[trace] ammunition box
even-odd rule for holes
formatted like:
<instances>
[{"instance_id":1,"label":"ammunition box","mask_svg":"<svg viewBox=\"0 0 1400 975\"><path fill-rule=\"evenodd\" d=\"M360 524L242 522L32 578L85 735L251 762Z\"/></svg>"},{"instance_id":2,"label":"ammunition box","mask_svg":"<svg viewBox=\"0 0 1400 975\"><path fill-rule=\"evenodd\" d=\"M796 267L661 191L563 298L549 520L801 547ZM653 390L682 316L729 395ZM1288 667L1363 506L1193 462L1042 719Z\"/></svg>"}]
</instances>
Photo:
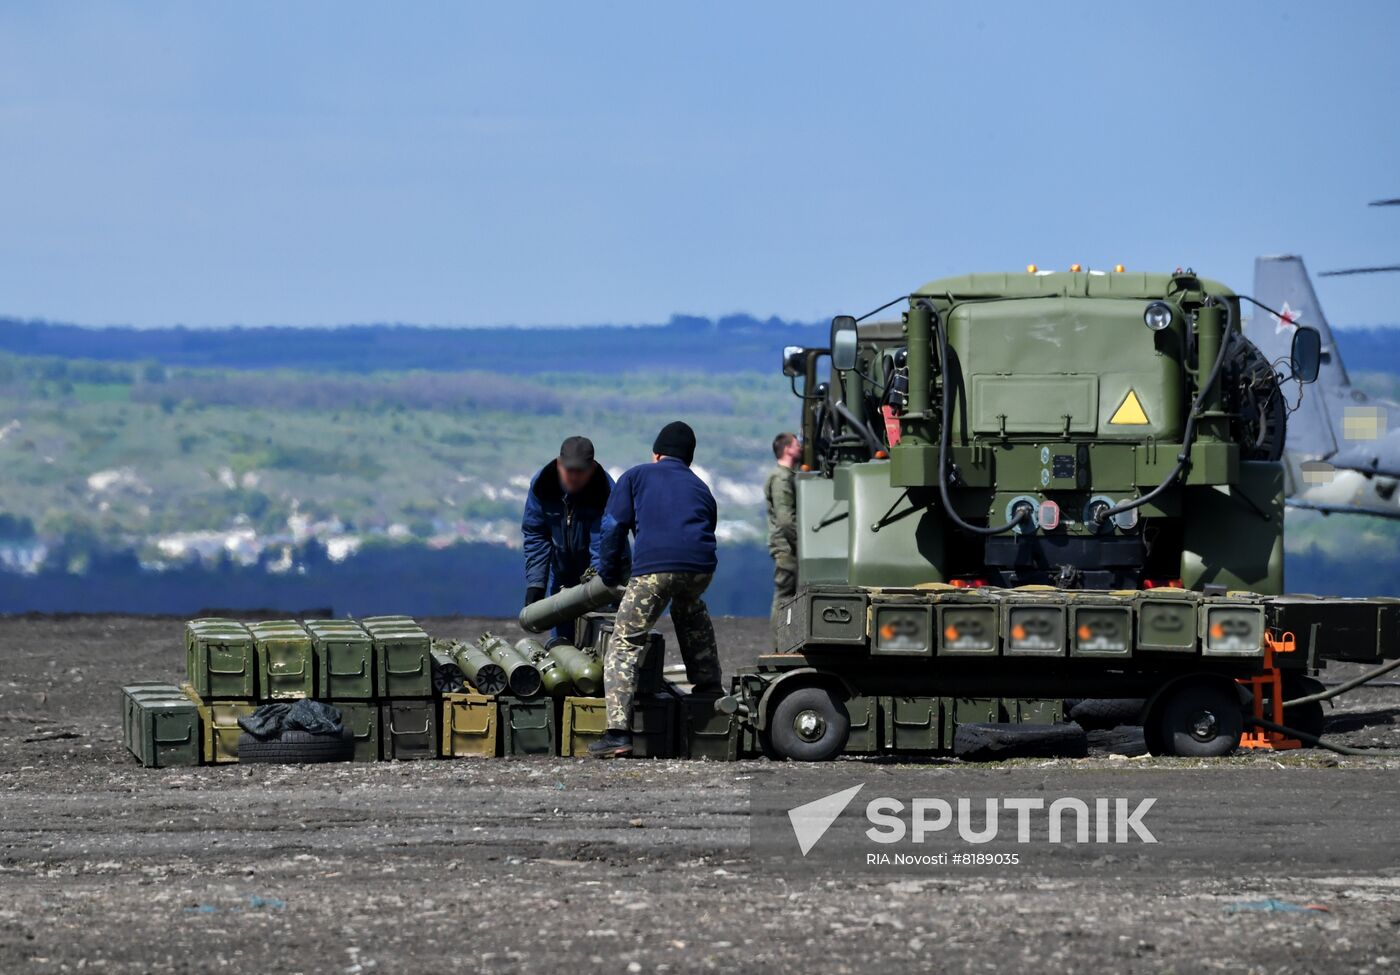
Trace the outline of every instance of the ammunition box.
<instances>
[{"instance_id":1,"label":"ammunition box","mask_svg":"<svg viewBox=\"0 0 1400 975\"><path fill-rule=\"evenodd\" d=\"M201 697L227 699L255 699L257 692L256 679L257 659L252 635L243 623L221 620L202 619L188 622L185 628L186 662L187 679Z\"/></svg>"},{"instance_id":2,"label":"ammunition box","mask_svg":"<svg viewBox=\"0 0 1400 975\"><path fill-rule=\"evenodd\" d=\"M361 625L366 629L385 628L394 628L404 625L415 627L419 626L412 616L394 615L381 616L365 617L360 620Z\"/></svg>"},{"instance_id":3,"label":"ammunition box","mask_svg":"<svg viewBox=\"0 0 1400 975\"><path fill-rule=\"evenodd\" d=\"M167 696L171 686L168 682L158 681L143 681L122 686L120 695L122 712L123 743L130 749L133 741L131 731L134 708L134 697L141 695L154 696Z\"/></svg>"},{"instance_id":4,"label":"ammunition box","mask_svg":"<svg viewBox=\"0 0 1400 975\"><path fill-rule=\"evenodd\" d=\"M399 761L433 759L438 756L437 713L436 702L429 700L393 700L380 704L381 758Z\"/></svg>"},{"instance_id":5,"label":"ammunition box","mask_svg":"<svg viewBox=\"0 0 1400 975\"><path fill-rule=\"evenodd\" d=\"M1297 652L1278 658L1280 665L1301 666L1327 660L1380 663L1391 649L1400 644L1400 600L1377 598L1359 599L1282 596L1271 599L1266 615L1267 625L1281 635L1292 632L1296 640Z\"/></svg>"},{"instance_id":6,"label":"ammunition box","mask_svg":"<svg viewBox=\"0 0 1400 975\"><path fill-rule=\"evenodd\" d=\"M1054 724L1065 721L1063 699L1003 699L1002 704L1008 720L1024 724Z\"/></svg>"},{"instance_id":7,"label":"ammunition box","mask_svg":"<svg viewBox=\"0 0 1400 975\"><path fill-rule=\"evenodd\" d=\"M686 758L722 761L734 761L738 759L740 744L740 727L735 715L725 714L715 710L715 698L686 696L679 699L680 724L680 751Z\"/></svg>"},{"instance_id":8,"label":"ammunition box","mask_svg":"<svg viewBox=\"0 0 1400 975\"><path fill-rule=\"evenodd\" d=\"M870 609L870 652L872 656L889 657L932 657L937 641L934 606L930 600L913 597L876 597L872 599Z\"/></svg>"},{"instance_id":9,"label":"ammunition box","mask_svg":"<svg viewBox=\"0 0 1400 975\"><path fill-rule=\"evenodd\" d=\"M315 697L314 670L314 655L311 635L301 625L291 621L268 621L249 625L256 650L259 698L265 701L310 698ZM214 694L202 695L207 698L214 698Z\"/></svg>"},{"instance_id":10,"label":"ammunition box","mask_svg":"<svg viewBox=\"0 0 1400 975\"><path fill-rule=\"evenodd\" d=\"M515 697L503 696L496 699L499 707L498 724L500 730L501 754L508 756L541 755L555 756L557 748L555 709L556 702L548 698L521 699Z\"/></svg>"},{"instance_id":11,"label":"ammunition box","mask_svg":"<svg viewBox=\"0 0 1400 975\"><path fill-rule=\"evenodd\" d=\"M1128 658L1132 655L1133 627L1133 604L1131 598L1100 594L1073 593L1068 596L1069 606L1070 656L1085 658Z\"/></svg>"},{"instance_id":12,"label":"ammunition box","mask_svg":"<svg viewBox=\"0 0 1400 975\"><path fill-rule=\"evenodd\" d=\"M665 637L657 631L651 631L648 635L648 642L638 666L636 694L659 694L665 691L664 669L665 661ZM605 660L615 632L615 617L610 614L598 618L589 626L594 637L589 651L601 665Z\"/></svg>"},{"instance_id":13,"label":"ammunition box","mask_svg":"<svg viewBox=\"0 0 1400 975\"><path fill-rule=\"evenodd\" d=\"M390 618L372 618L363 621L372 639L375 664L377 693L380 698L424 698L432 695L431 641L427 633L411 621L406 623Z\"/></svg>"},{"instance_id":14,"label":"ammunition box","mask_svg":"<svg viewBox=\"0 0 1400 975\"><path fill-rule=\"evenodd\" d=\"M995 600L975 590L939 594L937 601L937 655L942 656L965 656L982 657L997 656L999 647L999 611Z\"/></svg>"},{"instance_id":15,"label":"ammunition box","mask_svg":"<svg viewBox=\"0 0 1400 975\"><path fill-rule=\"evenodd\" d=\"M203 731L203 759L206 764L217 764L237 762L239 738L243 732L238 723L238 719L252 714L256 708L255 704L248 702L222 701L211 701L200 708Z\"/></svg>"},{"instance_id":16,"label":"ammunition box","mask_svg":"<svg viewBox=\"0 0 1400 975\"><path fill-rule=\"evenodd\" d=\"M315 666L317 697L325 700L342 699L369 699L374 697L374 656L372 639L362 628L350 621L310 621L305 625L311 635Z\"/></svg>"},{"instance_id":17,"label":"ammunition box","mask_svg":"<svg viewBox=\"0 0 1400 975\"><path fill-rule=\"evenodd\" d=\"M1207 598L1202 608L1200 637L1203 657L1259 658L1263 656L1265 623L1263 602L1257 595L1240 593Z\"/></svg>"},{"instance_id":18,"label":"ammunition box","mask_svg":"<svg viewBox=\"0 0 1400 975\"><path fill-rule=\"evenodd\" d=\"M999 698L955 698L952 703L949 742L952 742L951 731L955 731L958 725L977 723L996 723L1003 720L1001 702Z\"/></svg>"},{"instance_id":19,"label":"ammunition box","mask_svg":"<svg viewBox=\"0 0 1400 975\"><path fill-rule=\"evenodd\" d=\"M606 622L611 622L616 615L609 612L589 612L578 618L575 624L575 638L572 645L585 650L598 646L598 635L600 627Z\"/></svg>"},{"instance_id":20,"label":"ammunition box","mask_svg":"<svg viewBox=\"0 0 1400 975\"><path fill-rule=\"evenodd\" d=\"M671 695L639 695L634 700L631 729L633 737L633 758L670 758L676 755L677 700ZM564 700L560 752L561 756L586 757L588 745L600 738L607 729L606 701L601 698L568 697Z\"/></svg>"},{"instance_id":21,"label":"ammunition box","mask_svg":"<svg viewBox=\"0 0 1400 975\"><path fill-rule=\"evenodd\" d=\"M353 762L373 762L381 759L380 706L374 702L356 701L336 701L328 702L341 711L343 725L351 731L354 742Z\"/></svg>"},{"instance_id":22,"label":"ammunition box","mask_svg":"<svg viewBox=\"0 0 1400 975\"><path fill-rule=\"evenodd\" d=\"M1057 594L1015 590L1001 594L1001 630L1003 638L1002 653L1009 657L1063 657L1066 652L1066 610L1063 597Z\"/></svg>"},{"instance_id":23,"label":"ammunition box","mask_svg":"<svg viewBox=\"0 0 1400 975\"><path fill-rule=\"evenodd\" d=\"M938 697L913 697L895 696L886 698L883 710L884 726L884 747L889 750L904 752L931 752L941 749L942 714L941 701Z\"/></svg>"},{"instance_id":24,"label":"ammunition box","mask_svg":"<svg viewBox=\"0 0 1400 975\"><path fill-rule=\"evenodd\" d=\"M876 752L879 748L880 728L880 699L876 697L855 697L847 700L845 704L850 720L850 731L844 751L848 753L867 754Z\"/></svg>"},{"instance_id":25,"label":"ammunition box","mask_svg":"<svg viewBox=\"0 0 1400 975\"><path fill-rule=\"evenodd\" d=\"M484 758L496 757L498 750L497 718L498 710L495 698L473 693L448 693L442 697L441 730L441 756L449 758L479 757Z\"/></svg>"},{"instance_id":26,"label":"ammunition box","mask_svg":"<svg viewBox=\"0 0 1400 975\"><path fill-rule=\"evenodd\" d=\"M169 685L162 689L148 685L142 688L122 688L131 703L128 748L145 767L199 766L201 752L200 717L197 706L175 686Z\"/></svg>"},{"instance_id":27,"label":"ammunition box","mask_svg":"<svg viewBox=\"0 0 1400 975\"><path fill-rule=\"evenodd\" d=\"M778 652L793 652L809 644L864 647L867 643L866 620L867 597L864 592L832 587L810 587L803 590L779 609Z\"/></svg>"},{"instance_id":28,"label":"ammunition box","mask_svg":"<svg viewBox=\"0 0 1400 975\"><path fill-rule=\"evenodd\" d=\"M1136 596L1136 616L1137 650L1153 653L1195 654L1197 650L1198 610L1201 598L1196 592L1173 588L1158 588L1140 592Z\"/></svg>"}]
</instances>

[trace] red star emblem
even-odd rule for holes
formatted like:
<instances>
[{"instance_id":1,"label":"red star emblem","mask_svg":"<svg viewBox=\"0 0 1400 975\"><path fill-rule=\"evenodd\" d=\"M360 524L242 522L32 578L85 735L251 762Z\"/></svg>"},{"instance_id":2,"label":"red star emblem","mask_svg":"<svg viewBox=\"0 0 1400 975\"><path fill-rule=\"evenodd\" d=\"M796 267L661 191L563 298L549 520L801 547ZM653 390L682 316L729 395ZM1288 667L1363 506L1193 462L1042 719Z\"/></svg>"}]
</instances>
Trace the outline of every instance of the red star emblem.
<instances>
[{"instance_id":1,"label":"red star emblem","mask_svg":"<svg viewBox=\"0 0 1400 975\"><path fill-rule=\"evenodd\" d=\"M1297 329L1298 312L1291 309L1287 302L1285 302L1279 314L1271 315L1276 324L1276 334Z\"/></svg>"}]
</instances>

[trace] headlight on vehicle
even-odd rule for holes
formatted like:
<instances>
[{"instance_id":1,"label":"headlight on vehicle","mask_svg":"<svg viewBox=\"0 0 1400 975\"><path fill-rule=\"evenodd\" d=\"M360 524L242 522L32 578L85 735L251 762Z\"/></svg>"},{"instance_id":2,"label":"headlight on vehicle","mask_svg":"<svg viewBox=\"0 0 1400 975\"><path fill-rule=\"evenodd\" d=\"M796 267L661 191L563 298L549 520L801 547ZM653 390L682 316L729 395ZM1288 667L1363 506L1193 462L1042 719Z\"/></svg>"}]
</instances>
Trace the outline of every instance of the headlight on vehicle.
<instances>
[{"instance_id":1,"label":"headlight on vehicle","mask_svg":"<svg viewBox=\"0 0 1400 975\"><path fill-rule=\"evenodd\" d=\"M1169 304L1163 301L1154 301L1148 305L1144 313L1144 324L1153 331L1160 331L1169 327L1173 319L1173 309Z\"/></svg>"}]
</instances>

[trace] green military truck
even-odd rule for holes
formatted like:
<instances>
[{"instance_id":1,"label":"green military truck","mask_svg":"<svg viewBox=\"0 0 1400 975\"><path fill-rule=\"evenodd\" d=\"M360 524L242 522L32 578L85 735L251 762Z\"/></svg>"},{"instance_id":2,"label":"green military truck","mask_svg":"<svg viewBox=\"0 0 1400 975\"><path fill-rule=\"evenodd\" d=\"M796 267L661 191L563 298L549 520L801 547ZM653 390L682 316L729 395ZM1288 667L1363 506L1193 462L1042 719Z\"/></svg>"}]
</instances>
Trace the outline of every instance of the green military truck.
<instances>
[{"instance_id":1,"label":"green military truck","mask_svg":"<svg viewBox=\"0 0 1400 975\"><path fill-rule=\"evenodd\" d=\"M1400 617L1389 602L1284 597L1282 454L1288 405L1317 374L1321 351L1317 332L1299 328L1289 362L1271 363L1242 335L1240 297L1223 285L1188 271L1165 274L1087 271L1025 271L937 279L913 291L898 322L834 318L828 349L785 349L783 368L802 404L803 470L797 477L799 589L780 614L780 646L741 674L720 707L738 716L759 748L771 756L816 761L844 753L948 751L960 723L1060 721L1066 698L1142 699L1145 736L1154 754L1227 755L1241 743L1283 747L1282 733L1253 731L1247 712L1320 732L1320 707L1283 710L1282 703L1320 688L1309 675L1325 664L1332 627L1349 627L1352 660L1400 656L1400 643L1386 638Z\"/></svg>"}]
</instances>

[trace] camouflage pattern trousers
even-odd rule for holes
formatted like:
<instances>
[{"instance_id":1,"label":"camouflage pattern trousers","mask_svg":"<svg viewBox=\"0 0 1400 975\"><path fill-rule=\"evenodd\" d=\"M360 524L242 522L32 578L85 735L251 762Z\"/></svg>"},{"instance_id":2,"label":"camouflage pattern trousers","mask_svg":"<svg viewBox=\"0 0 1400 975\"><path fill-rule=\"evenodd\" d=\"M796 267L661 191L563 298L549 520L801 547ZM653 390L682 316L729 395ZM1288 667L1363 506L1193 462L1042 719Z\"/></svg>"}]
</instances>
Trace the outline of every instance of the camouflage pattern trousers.
<instances>
[{"instance_id":1,"label":"camouflage pattern trousers","mask_svg":"<svg viewBox=\"0 0 1400 975\"><path fill-rule=\"evenodd\" d=\"M694 687L720 684L721 672L713 627L706 606L701 597L713 578L713 573L666 572L633 576L628 583L616 614L614 633L604 661L604 676L608 727L616 729L630 729L638 672L648 635L669 605L688 679Z\"/></svg>"}]
</instances>

